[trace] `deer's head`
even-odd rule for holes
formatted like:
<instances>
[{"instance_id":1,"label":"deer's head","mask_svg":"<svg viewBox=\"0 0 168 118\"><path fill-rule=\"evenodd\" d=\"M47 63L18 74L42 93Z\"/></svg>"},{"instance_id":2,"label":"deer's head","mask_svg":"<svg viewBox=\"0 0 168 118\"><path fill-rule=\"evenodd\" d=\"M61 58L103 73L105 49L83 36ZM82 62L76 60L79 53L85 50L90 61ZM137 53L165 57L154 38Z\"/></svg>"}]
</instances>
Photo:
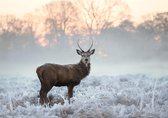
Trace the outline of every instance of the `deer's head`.
<instances>
[{"instance_id":1,"label":"deer's head","mask_svg":"<svg viewBox=\"0 0 168 118\"><path fill-rule=\"evenodd\" d=\"M77 53L77 54L81 55L81 61L87 66L89 63L90 65L90 57L93 53L94 55L95 49L91 49L93 45L93 41L92 39L92 43L90 47L87 51L85 51L81 48L79 44L79 39L77 43L80 50L76 49Z\"/></svg>"}]
</instances>

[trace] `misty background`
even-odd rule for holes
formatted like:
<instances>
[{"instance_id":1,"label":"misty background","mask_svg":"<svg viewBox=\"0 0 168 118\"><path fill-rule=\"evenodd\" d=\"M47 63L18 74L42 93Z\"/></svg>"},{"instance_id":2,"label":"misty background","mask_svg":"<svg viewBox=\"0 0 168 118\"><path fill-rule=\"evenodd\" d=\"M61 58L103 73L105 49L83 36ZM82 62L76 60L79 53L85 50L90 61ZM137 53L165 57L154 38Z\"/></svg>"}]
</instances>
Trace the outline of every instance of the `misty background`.
<instances>
[{"instance_id":1,"label":"misty background","mask_svg":"<svg viewBox=\"0 0 168 118\"><path fill-rule=\"evenodd\" d=\"M37 67L45 63L71 64L79 62L81 57L76 53L78 39L80 39L80 45L86 51L89 47L91 42L90 39L94 40L93 46L96 50L95 54L91 58L92 67L91 72L92 75L109 75L141 73L146 74L144 73L155 75L166 75L168 72L167 59L168 61L168 12L152 14L145 16L143 22L137 23L130 20L130 12L128 6L124 3L120 1L116 1L108 3L103 3L105 7L101 7L93 0L87 3L83 1L78 2L62 1L58 1L52 2L33 12L25 15L23 18L19 18L13 15L0 15L0 74L17 74L28 75L36 74L35 71Z\"/></svg>"}]
</instances>

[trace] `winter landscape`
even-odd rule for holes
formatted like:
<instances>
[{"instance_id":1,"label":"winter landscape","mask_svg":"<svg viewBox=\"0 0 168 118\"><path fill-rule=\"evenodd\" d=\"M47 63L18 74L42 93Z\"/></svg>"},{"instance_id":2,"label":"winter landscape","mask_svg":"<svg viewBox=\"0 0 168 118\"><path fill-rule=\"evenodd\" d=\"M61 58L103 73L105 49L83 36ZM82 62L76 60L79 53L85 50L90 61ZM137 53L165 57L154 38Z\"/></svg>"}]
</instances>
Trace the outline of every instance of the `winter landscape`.
<instances>
[{"instance_id":1,"label":"winter landscape","mask_svg":"<svg viewBox=\"0 0 168 118\"><path fill-rule=\"evenodd\" d=\"M168 118L168 28L168 0L76 0L11 0L1 0L0 3L0 118L91 118ZM67 93L67 87L54 87L49 91L48 96L50 104L41 105L39 102L39 93L41 85L36 73L36 68L46 63L54 63L62 65L71 64L76 64L80 62L82 56L86 56L90 56L89 60L91 64L90 74L80 82L80 84L74 88L73 95L69 103ZM80 48L87 52L85 55L79 54L79 50ZM96 52L87 51L91 46ZM88 67L88 63L84 66ZM72 69L72 65L68 68Z\"/></svg>"},{"instance_id":2,"label":"winter landscape","mask_svg":"<svg viewBox=\"0 0 168 118\"><path fill-rule=\"evenodd\" d=\"M67 87L54 88L50 91L49 96L52 96L52 106L46 106L46 107L39 105L38 100L39 100L38 95L40 84L37 77L31 76L33 77L14 76L10 77L6 76L0 76L0 104L1 102L0 111L0 118L35 118L39 117L44 118L103 118L167 118L168 114L168 93L167 95L168 87L168 76L157 78L155 78L140 74L138 75L109 76L102 76L98 77L94 76L87 77L80 85L75 88L74 92L74 96L71 100L71 105L66 98Z\"/></svg>"}]
</instances>

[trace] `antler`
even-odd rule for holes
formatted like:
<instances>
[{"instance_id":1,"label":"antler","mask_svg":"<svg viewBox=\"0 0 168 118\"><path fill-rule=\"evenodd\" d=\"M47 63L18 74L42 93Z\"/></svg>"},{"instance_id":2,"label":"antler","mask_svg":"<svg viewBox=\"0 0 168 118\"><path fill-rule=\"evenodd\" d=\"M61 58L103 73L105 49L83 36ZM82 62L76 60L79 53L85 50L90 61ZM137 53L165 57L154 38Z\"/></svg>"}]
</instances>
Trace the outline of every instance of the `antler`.
<instances>
[{"instance_id":1,"label":"antler","mask_svg":"<svg viewBox=\"0 0 168 118\"><path fill-rule=\"evenodd\" d=\"M84 52L80 46L79 43L79 38L77 44L80 49L80 50Z\"/></svg>"},{"instance_id":2,"label":"antler","mask_svg":"<svg viewBox=\"0 0 168 118\"><path fill-rule=\"evenodd\" d=\"M87 52L89 52L91 49L93 45L93 39L91 39L92 41L91 45ZM81 51L86 52L80 47L79 42L79 38L77 44L78 44L78 48L79 47Z\"/></svg>"},{"instance_id":3,"label":"antler","mask_svg":"<svg viewBox=\"0 0 168 118\"><path fill-rule=\"evenodd\" d=\"M92 43L88 51L87 51L88 53L91 49L93 45L93 39L91 39L92 41Z\"/></svg>"}]
</instances>

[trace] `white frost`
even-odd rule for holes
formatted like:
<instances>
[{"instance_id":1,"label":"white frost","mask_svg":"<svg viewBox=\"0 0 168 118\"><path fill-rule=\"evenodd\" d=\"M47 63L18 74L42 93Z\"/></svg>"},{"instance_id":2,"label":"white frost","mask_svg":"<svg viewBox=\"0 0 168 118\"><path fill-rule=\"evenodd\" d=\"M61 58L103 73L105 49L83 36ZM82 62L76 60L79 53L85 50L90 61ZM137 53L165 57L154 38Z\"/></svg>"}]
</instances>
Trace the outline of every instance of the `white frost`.
<instances>
[{"instance_id":1,"label":"white frost","mask_svg":"<svg viewBox=\"0 0 168 118\"><path fill-rule=\"evenodd\" d=\"M94 77L96 76L88 77L82 81L80 85L74 88L74 96L71 100L71 104L68 103L66 96L67 88L65 87L53 88L49 93L55 101L52 101L54 105L51 107L46 106L46 107L39 105L38 100L39 100L38 93L40 86L39 80L35 77L24 77L18 76L14 77L6 76L0 76L0 118L38 118L36 117L45 118L82 118L118 118L141 117L162 118L166 118L168 115L168 77L161 77L156 79L143 75L124 75L122 76L108 76ZM64 102L64 104L56 104L59 100Z\"/></svg>"}]
</instances>

